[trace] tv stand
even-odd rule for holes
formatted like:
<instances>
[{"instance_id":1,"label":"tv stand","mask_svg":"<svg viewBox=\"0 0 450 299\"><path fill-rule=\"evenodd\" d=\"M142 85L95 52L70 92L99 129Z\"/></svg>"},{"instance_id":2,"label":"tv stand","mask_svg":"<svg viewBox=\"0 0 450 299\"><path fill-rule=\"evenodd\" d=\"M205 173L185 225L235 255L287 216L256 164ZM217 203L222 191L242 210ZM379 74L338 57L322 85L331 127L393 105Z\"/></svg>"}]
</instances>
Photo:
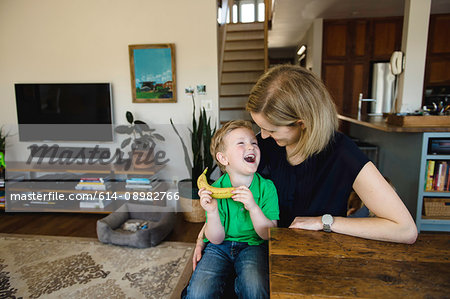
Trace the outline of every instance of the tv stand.
<instances>
[{"instance_id":1,"label":"tv stand","mask_svg":"<svg viewBox=\"0 0 450 299\"><path fill-rule=\"evenodd\" d=\"M168 198L162 199L161 194L166 193L170 186L167 182L158 180L152 190L134 189L127 189L125 179L133 177L150 178L155 178L165 165L154 165L146 169L132 168L128 169L123 165L112 164L110 165L90 164L80 165L75 164L69 165L42 163L7 162L6 180L7 184L6 192L7 196L6 211L17 212L61 212L84 213L111 213L127 202L138 202L158 206L166 206ZM107 178L110 182L105 190L79 190L75 189L81 178ZM90 198L96 197L102 203L94 207L87 204L81 204L82 200L70 200L69 196L75 198L83 195ZM65 199L59 201L58 196ZM156 194L159 198L156 201Z\"/></svg>"}]
</instances>

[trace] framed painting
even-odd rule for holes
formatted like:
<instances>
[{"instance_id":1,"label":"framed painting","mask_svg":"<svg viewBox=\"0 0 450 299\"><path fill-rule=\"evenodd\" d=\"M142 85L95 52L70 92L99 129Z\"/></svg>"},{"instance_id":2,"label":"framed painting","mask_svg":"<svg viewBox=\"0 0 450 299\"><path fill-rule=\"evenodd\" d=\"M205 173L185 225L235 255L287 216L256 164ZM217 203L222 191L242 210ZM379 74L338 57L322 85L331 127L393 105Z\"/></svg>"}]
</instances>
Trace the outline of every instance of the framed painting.
<instances>
[{"instance_id":1,"label":"framed painting","mask_svg":"<svg viewBox=\"0 0 450 299\"><path fill-rule=\"evenodd\" d=\"M175 57L175 44L148 44L146 45L129 45L130 68L131 72L132 95L134 103L173 103L177 102L176 94Z\"/></svg>"}]
</instances>

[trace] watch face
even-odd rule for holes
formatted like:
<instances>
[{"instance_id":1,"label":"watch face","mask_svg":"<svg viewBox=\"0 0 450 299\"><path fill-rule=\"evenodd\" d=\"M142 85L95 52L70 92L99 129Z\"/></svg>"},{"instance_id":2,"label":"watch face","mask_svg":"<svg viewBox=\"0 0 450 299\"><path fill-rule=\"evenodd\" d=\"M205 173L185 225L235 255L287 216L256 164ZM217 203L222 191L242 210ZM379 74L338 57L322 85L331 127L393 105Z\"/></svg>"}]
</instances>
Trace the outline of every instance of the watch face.
<instances>
[{"instance_id":1,"label":"watch face","mask_svg":"<svg viewBox=\"0 0 450 299\"><path fill-rule=\"evenodd\" d=\"M333 218L330 214L326 214L322 216L322 220L323 224L330 225L333 223Z\"/></svg>"}]
</instances>

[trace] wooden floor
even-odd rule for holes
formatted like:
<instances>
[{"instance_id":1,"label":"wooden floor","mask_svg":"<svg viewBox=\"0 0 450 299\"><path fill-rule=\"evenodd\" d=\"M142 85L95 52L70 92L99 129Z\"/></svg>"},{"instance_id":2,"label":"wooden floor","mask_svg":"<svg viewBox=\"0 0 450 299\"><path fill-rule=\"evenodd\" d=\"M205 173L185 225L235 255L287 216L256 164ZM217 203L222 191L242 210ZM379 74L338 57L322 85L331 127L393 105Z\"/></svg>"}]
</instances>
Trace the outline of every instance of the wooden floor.
<instances>
[{"instance_id":1,"label":"wooden floor","mask_svg":"<svg viewBox=\"0 0 450 299\"><path fill-rule=\"evenodd\" d=\"M96 221L106 216L105 214L60 213L7 213L0 210L0 233L24 234L62 236L83 237L88 237L97 238L96 229ZM188 242L195 242L198 234L203 224L201 223L191 223L184 221L182 215L178 213L176 224L173 231L165 240L169 241Z\"/></svg>"}]
</instances>

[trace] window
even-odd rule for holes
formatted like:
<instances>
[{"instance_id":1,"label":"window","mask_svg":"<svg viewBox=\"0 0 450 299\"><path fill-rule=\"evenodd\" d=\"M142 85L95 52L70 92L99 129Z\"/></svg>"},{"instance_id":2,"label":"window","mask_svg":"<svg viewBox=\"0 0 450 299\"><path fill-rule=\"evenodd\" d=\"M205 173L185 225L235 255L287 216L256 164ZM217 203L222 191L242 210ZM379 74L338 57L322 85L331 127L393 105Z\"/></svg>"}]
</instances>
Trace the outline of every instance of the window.
<instances>
[{"instance_id":1,"label":"window","mask_svg":"<svg viewBox=\"0 0 450 299\"><path fill-rule=\"evenodd\" d=\"M235 4L234 4L232 9L233 19L233 23L238 23L238 6Z\"/></svg>"},{"instance_id":2,"label":"window","mask_svg":"<svg viewBox=\"0 0 450 299\"><path fill-rule=\"evenodd\" d=\"M246 23L255 21L255 6L253 3L249 3L247 4L242 4L240 5L241 17L241 22Z\"/></svg>"},{"instance_id":3,"label":"window","mask_svg":"<svg viewBox=\"0 0 450 299\"><path fill-rule=\"evenodd\" d=\"M265 17L265 9L264 0L235 0L231 10L231 18L233 23L237 23L240 22L244 23L255 22L263 22ZM231 22L230 21L230 17L228 14L227 19L227 23Z\"/></svg>"},{"instance_id":4,"label":"window","mask_svg":"<svg viewBox=\"0 0 450 299\"><path fill-rule=\"evenodd\" d=\"M265 6L263 2L262 3L258 3L257 18L258 16L257 20L260 22L264 22L265 16Z\"/></svg>"}]
</instances>

